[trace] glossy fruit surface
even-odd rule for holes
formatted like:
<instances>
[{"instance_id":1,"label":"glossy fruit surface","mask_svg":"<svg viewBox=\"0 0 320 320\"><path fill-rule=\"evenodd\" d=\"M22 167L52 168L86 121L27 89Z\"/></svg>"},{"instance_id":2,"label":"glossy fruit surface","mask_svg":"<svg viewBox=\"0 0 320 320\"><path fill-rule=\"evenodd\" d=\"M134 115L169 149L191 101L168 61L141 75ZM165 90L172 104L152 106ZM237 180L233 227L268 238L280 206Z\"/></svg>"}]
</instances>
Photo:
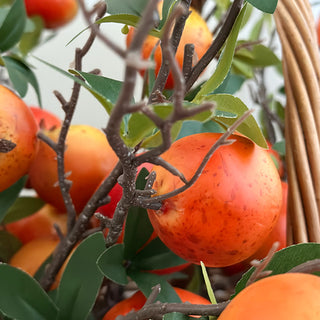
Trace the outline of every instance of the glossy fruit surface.
<instances>
[{"instance_id":1,"label":"glossy fruit surface","mask_svg":"<svg viewBox=\"0 0 320 320\"><path fill-rule=\"evenodd\" d=\"M64 26L72 20L76 16L78 9L78 5L76 0L24 0L27 14L28 16L32 16L37 15L41 16L44 22L46 28L52 29Z\"/></svg>"},{"instance_id":2,"label":"glossy fruit surface","mask_svg":"<svg viewBox=\"0 0 320 320\"><path fill-rule=\"evenodd\" d=\"M212 156L197 181L187 190L162 202L161 210L148 210L149 217L155 231L163 242L174 252L186 260L196 264L202 260L207 267L223 267L242 261L254 253L263 243L273 228L279 216L282 202L282 195L281 182L276 168L267 151L259 147L250 140L242 136L232 135L231 139L236 140L230 145L220 147ZM167 161L183 173L186 178L190 179L208 151L222 134L216 133L202 133L185 137L173 143L169 150L162 155L163 159ZM174 176L164 169L156 166L153 170L158 174L153 188L157 191L157 195L161 195L180 187L184 184L178 177Z\"/></svg>"},{"instance_id":3,"label":"glossy fruit surface","mask_svg":"<svg viewBox=\"0 0 320 320\"><path fill-rule=\"evenodd\" d=\"M277 250L281 250L287 246L287 206L288 186L287 182L282 181L282 197L283 195L282 205L279 217L273 229L261 246L255 253L248 258L234 265L229 266L224 268L223 270L227 275L231 275L237 273L242 273L248 270L251 266L251 261L255 259L260 260L266 257L274 243L277 242L280 244Z\"/></svg>"},{"instance_id":4,"label":"glossy fruit surface","mask_svg":"<svg viewBox=\"0 0 320 320\"><path fill-rule=\"evenodd\" d=\"M117 316L122 315L126 315L132 310L136 311L141 309L146 302L146 298L140 290L130 297L120 302L114 306L107 312L103 318L103 320L115 320ZM199 304L210 305L211 303L206 299L198 295L186 290L179 288L174 288L176 292L180 298L182 302L188 302L192 304Z\"/></svg>"},{"instance_id":5,"label":"glossy fruit surface","mask_svg":"<svg viewBox=\"0 0 320 320\"><path fill-rule=\"evenodd\" d=\"M42 109L38 107L32 106L29 107L32 112L39 127L39 128L47 130L51 130L55 128L61 127L61 121L56 115L52 113L47 110Z\"/></svg>"},{"instance_id":6,"label":"glossy fruit surface","mask_svg":"<svg viewBox=\"0 0 320 320\"><path fill-rule=\"evenodd\" d=\"M48 204L46 204L38 211L31 215L21 219L17 221L12 222L5 225L6 229L12 234L19 238L22 243L26 243L38 238L48 237L52 237L54 239L58 239L58 237L54 224L58 226L63 234L66 234L67 224L67 215L58 211L56 208Z\"/></svg>"},{"instance_id":7,"label":"glossy fruit surface","mask_svg":"<svg viewBox=\"0 0 320 320\"><path fill-rule=\"evenodd\" d=\"M77 212L81 211L96 189L105 177L111 172L118 160L116 155L108 143L105 134L96 128L86 125L72 125L67 135L65 157L65 171L68 175L67 177L72 183L70 194L72 198ZM66 211L65 207L58 183L56 154L48 145L41 141L39 150L35 159L32 164L29 173L30 184L44 201L54 206L61 211ZM54 141L57 142L60 131L60 128L50 131L46 131L45 134Z\"/></svg>"},{"instance_id":8,"label":"glossy fruit surface","mask_svg":"<svg viewBox=\"0 0 320 320\"><path fill-rule=\"evenodd\" d=\"M299 320L303 319L308 320L315 320L320 319L320 278L314 275L299 273L286 273L268 277L260 280L248 286L232 299L230 303L219 317L219 320L240 320L244 319L249 320L265 320L269 319L276 320Z\"/></svg>"},{"instance_id":9,"label":"glossy fruit surface","mask_svg":"<svg viewBox=\"0 0 320 320\"><path fill-rule=\"evenodd\" d=\"M20 98L7 88L1 85L0 86L0 139L6 139L16 144L16 146L10 151L6 153L0 153L0 192L8 188L9 187L25 175L26 175L35 156L38 146L37 132L38 128L32 113L25 103Z\"/></svg>"},{"instance_id":10,"label":"glossy fruit surface","mask_svg":"<svg viewBox=\"0 0 320 320\"><path fill-rule=\"evenodd\" d=\"M13 266L21 269L30 275L33 276L42 264L51 254L53 252L59 241L51 238L38 238L31 241L22 246L11 258L9 264Z\"/></svg>"},{"instance_id":11,"label":"glossy fruit surface","mask_svg":"<svg viewBox=\"0 0 320 320\"><path fill-rule=\"evenodd\" d=\"M185 27L176 53L176 59L181 69L182 69L184 57L184 48L186 44L194 44L195 50L194 59L194 64L201 58L210 46L212 42L213 38L211 33L206 23L196 10L190 8L191 13L186 21ZM149 59L155 47L154 55L155 67L155 74L157 75L161 66L162 59L162 55L160 46L158 45L159 39L152 36L148 36L145 41L142 48L142 57L145 59ZM134 28L130 28L129 32L127 36L126 41L127 47L129 47L131 42L134 35ZM168 89L172 89L174 86L174 82L172 74L170 73L165 86ZM162 3L160 7L162 9Z\"/></svg>"},{"instance_id":12,"label":"glossy fruit surface","mask_svg":"<svg viewBox=\"0 0 320 320\"><path fill-rule=\"evenodd\" d=\"M283 195L282 205L279 217L275 226L263 244L253 256L251 260L256 259L261 259L265 258L272 246L274 242L279 242L278 250L285 248L287 245L287 205L288 185L286 182L282 181L282 197Z\"/></svg>"}]
</instances>

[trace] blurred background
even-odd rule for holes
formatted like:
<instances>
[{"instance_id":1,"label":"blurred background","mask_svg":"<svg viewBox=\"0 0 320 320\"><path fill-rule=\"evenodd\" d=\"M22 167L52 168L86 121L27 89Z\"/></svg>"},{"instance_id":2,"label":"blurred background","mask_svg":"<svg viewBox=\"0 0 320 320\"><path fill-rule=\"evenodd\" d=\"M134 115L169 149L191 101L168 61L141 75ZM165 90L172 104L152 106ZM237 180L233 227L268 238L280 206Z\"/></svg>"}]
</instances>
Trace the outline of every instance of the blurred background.
<instances>
[{"instance_id":1,"label":"blurred background","mask_svg":"<svg viewBox=\"0 0 320 320\"><path fill-rule=\"evenodd\" d=\"M61 29L56 31L56 35L40 47L33 51L33 55L59 67L65 70L73 66L75 48L83 46L90 30L84 32L70 43L68 42L72 39L81 31L85 29L86 25L85 20L81 12L78 12L77 18ZM33 65L38 79L42 97L43 107L62 117L64 116L59 103L53 93L54 90L59 90L68 100L71 93L71 89L73 85L72 81L39 61L31 56L29 60ZM118 80L122 80L124 71L124 63L117 55L98 40L97 40L90 51L85 57L84 62L83 70L89 72L96 68L100 69L103 76L112 78ZM79 101L73 122L92 125L100 128L105 126L107 119L107 114L103 108L90 93L82 88ZM125 35L121 33L122 25L110 23L102 25L102 28L107 36L114 40L120 46L125 47ZM282 84L282 80L275 71L266 69L266 83L269 91L276 91ZM252 101L249 89L250 81L237 94L247 105L250 108L255 108L254 102ZM25 99L28 105L38 105L37 99L33 88L29 87L28 93ZM256 11L246 27L242 31L243 38L250 29L255 20L259 18L260 12ZM312 6L314 13L315 20L318 20L320 8L319 2L312 1ZM142 84L142 79L138 76L136 91L136 97L139 98ZM88 7L93 6L98 0L85 0ZM204 77L214 70L214 61L208 68ZM281 49L276 40L276 54L281 58ZM266 31L265 38L266 42L270 35ZM207 1L210 6L214 1ZM48 36L52 35L48 31Z\"/></svg>"}]
</instances>

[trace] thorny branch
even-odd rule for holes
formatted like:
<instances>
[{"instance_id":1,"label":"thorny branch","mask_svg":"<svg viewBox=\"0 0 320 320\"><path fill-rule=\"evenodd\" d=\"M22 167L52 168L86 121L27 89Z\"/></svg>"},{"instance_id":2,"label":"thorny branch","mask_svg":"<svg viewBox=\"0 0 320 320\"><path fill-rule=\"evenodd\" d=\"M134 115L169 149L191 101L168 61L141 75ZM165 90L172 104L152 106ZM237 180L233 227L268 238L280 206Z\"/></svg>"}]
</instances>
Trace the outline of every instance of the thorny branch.
<instances>
[{"instance_id":1,"label":"thorny branch","mask_svg":"<svg viewBox=\"0 0 320 320\"><path fill-rule=\"evenodd\" d=\"M62 238L53 255L52 261L48 264L40 283L45 290L49 289L63 263L75 245L81 238L85 231L88 223L98 206L107 201L107 195L115 184L121 180L121 185L123 189L123 195L116 208L113 219L107 221L109 231L106 240L106 247L114 244L119 237L129 208L139 202L146 206L153 193L151 179L147 184L146 191L136 190L135 185L136 174L138 165L147 162L160 164L177 174L185 183L184 190L192 185L201 172L210 155L205 158L197 173L189 182L185 181L183 175L162 160L159 156L171 146L171 128L174 123L214 107L213 103L205 103L193 108L184 108L183 101L186 90L184 77L175 60L170 38L171 28L175 21L185 14L183 7L178 5L169 18L162 40L163 57L168 61L175 81L175 89L172 99L174 108L172 113L167 119L163 120L155 114L151 106L144 103L131 104L139 68L145 68L150 66L148 61L141 60L140 51L150 29L156 24L154 12L158 1L149 1L138 26L134 37L128 50L123 51L103 35L97 24L91 22L91 13L87 11L82 0L79 3L91 30L90 36L82 49L77 49L75 56L75 70L82 71L82 59L91 47L95 39L98 38L124 58L126 65L123 85L117 101L111 113L106 127L104 131L110 145L120 159L114 169L91 198L76 220L76 213L69 192L70 182L65 179L64 161L65 141L73 116L80 92L80 86L75 82L69 102L59 92L55 93L65 112L65 116L58 142L54 143L40 135L57 153L59 178L59 183L68 213L68 231L66 236ZM162 145L137 156L136 150L125 145L120 135L120 128L124 115L138 111L143 112L156 124L162 136ZM213 309L201 309L201 314L219 312L219 306L209 306ZM106 10L102 4L96 8L97 19L101 18ZM162 310L180 310L178 305L170 304ZM184 304L182 310L195 314L195 310L190 306ZM236 127L236 125L224 135L225 140ZM148 205L156 206L161 199L155 197L154 203ZM241 6L242 0L235 0L234 2ZM219 146L217 143L211 153ZM223 140L218 143L228 143Z\"/></svg>"},{"instance_id":2,"label":"thorny branch","mask_svg":"<svg viewBox=\"0 0 320 320\"><path fill-rule=\"evenodd\" d=\"M113 187L122 171L122 167L116 166L112 173L100 187L96 193L88 203L76 221L76 212L69 193L70 186L70 182L65 179L64 158L65 144L66 138L73 116L78 99L80 90L80 85L75 82L70 99L67 101L59 92L55 92L58 99L62 104L62 107L65 112L65 116L57 144L46 138L40 132L38 137L50 145L57 154L59 184L68 214L68 231L66 236L62 238L54 252L52 262L48 264L45 272L39 282L45 290L49 289L63 263L75 245L79 240L85 229L99 202ZM75 55L75 66L76 70L82 70L82 59L91 47L96 37L96 33L92 30L88 38L82 49L77 49ZM101 18L105 11L105 7L99 7L97 10L97 19ZM96 201L93 204L92 200Z\"/></svg>"}]
</instances>

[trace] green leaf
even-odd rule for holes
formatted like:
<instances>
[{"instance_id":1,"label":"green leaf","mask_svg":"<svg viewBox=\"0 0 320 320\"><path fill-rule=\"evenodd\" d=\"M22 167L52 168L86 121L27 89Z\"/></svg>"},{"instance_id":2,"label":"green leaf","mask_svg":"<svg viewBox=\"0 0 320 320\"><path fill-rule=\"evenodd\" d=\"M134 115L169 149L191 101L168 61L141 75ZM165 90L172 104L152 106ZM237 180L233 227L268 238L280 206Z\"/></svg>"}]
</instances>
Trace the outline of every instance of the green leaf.
<instances>
[{"instance_id":1,"label":"green leaf","mask_svg":"<svg viewBox=\"0 0 320 320\"><path fill-rule=\"evenodd\" d=\"M13 267L4 263L0 265L0 311L6 316L19 320L55 320L58 312L57 308L47 294L33 278L21 270Z\"/></svg>"},{"instance_id":2,"label":"green leaf","mask_svg":"<svg viewBox=\"0 0 320 320\"><path fill-rule=\"evenodd\" d=\"M26 95L28 87L28 83L30 83L34 89L37 95L40 106L41 104L41 96L39 87L37 79L33 72L25 62L21 60L11 56L4 56L3 59L9 75L11 81L13 85L18 92L21 97L23 97Z\"/></svg>"},{"instance_id":3,"label":"green leaf","mask_svg":"<svg viewBox=\"0 0 320 320\"><path fill-rule=\"evenodd\" d=\"M23 55L27 55L39 42L40 37L44 28L44 26L43 19L39 16L33 16L28 19L28 20L30 24L34 27L30 30L25 31L25 32L22 36L19 43L19 48L21 52Z\"/></svg>"},{"instance_id":4,"label":"green leaf","mask_svg":"<svg viewBox=\"0 0 320 320\"><path fill-rule=\"evenodd\" d=\"M86 320L94 304L100 288L103 278L97 266L96 261L105 248L105 244L103 234L101 231L88 237L79 244L70 258L70 259L61 278L57 293L56 303L59 309L58 320L68 319L71 320Z\"/></svg>"},{"instance_id":5,"label":"green leaf","mask_svg":"<svg viewBox=\"0 0 320 320\"><path fill-rule=\"evenodd\" d=\"M292 269L292 268L308 261L316 259L320 259L320 244L314 243L304 243L290 246L279 251L275 253L272 259L268 265L265 270L272 270L272 275L280 274L285 273ZM254 270L254 266L245 273L237 284L235 290L235 294L238 294L241 290L245 288L247 282L250 276Z\"/></svg>"},{"instance_id":6,"label":"green leaf","mask_svg":"<svg viewBox=\"0 0 320 320\"><path fill-rule=\"evenodd\" d=\"M19 180L7 189L1 192L0 193L0 222L2 222L7 213L9 209L14 203L18 197L26 182L27 178L26 176Z\"/></svg>"},{"instance_id":7,"label":"green leaf","mask_svg":"<svg viewBox=\"0 0 320 320\"><path fill-rule=\"evenodd\" d=\"M33 197L27 197L23 196L25 197L18 197L14 203L7 212L7 213L3 221L3 224L5 224L13 222L19 220L28 216L36 212L42 208L44 206L45 202L39 198Z\"/></svg>"},{"instance_id":8,"label":"green leaf","mask_svg":"<svg viewBox=\"0 0 320 320\"><path fill-rule=\"evenodd\" d=\"M128 146L135 146L139 143L144 140L143 147L153 147L160 144L162 140L161 141L160 133L157 133L156 126L148 117L141 113L136 112L129 118L128 125L127 134L123 138ZM173 104L160 104L156 105L150 106L157 115L163 119L169 117L173 110ZM198 114L187 119L191 120L195 120L204 122L213 117L214 111L206 111ZM174 140L177 136L181 128L181 123L179 122L173 126L172 131L172 137ZM184 108L191 108L195 105L185 101ZM151 137L155 135L155 137Z\"/></svg>"},{"instance_id":9,"label":"green leaf","mask_svg":"<svg viewBox=\"0 0 320 320\"><path fill-rule=\"evenodd\" d=\"M148 241L153 232L153 228L149 220L147 212L144 208L132 207L129 211L126 221L124 237L124 258L127 260L131 260L135 255L138 250L142 248L144 244Z\"/></svg>"},{"instance_id":10,"label":"green leaf","mask_svg":"<svg viewBox=\"0 0 320 320\"><path fill-rule=\"evenodd\" d=\"M239 49L236 54L235 57L237 57L239 61L241 61L253 67L265 67L279 64L281 62L271 49L261 44L256 44L258 45L254 45L251 49L243 48Z\"/></svg>"},{"instance_id":11,"label":"green leaf","mask_svg":"<svg viewBox=\"0 0 320 320\"><path fill-rule=\"evenodd\" d=\"M120 23L131 26L136 27L138 24L140 19L139 17L135 15L125 14L118 14L114 15L111 15L100 19L96 21L97 24L108 23ZM155 37L160 38L161 34L160 30L154 28L149 31L149 34Z\"/></svg>"},{"instance_id":12,"label":"green leaf","mask_svg":"<svg viewBox=\"0 0 320 320\"><path fill-rule=\"evenodd\" d=\"M160 131L155 132L152 136L151 136L145 139L144 140L141 145L142 148L151 149L149 148L154 148L162 144L163 140L162 139L162 135ZM172 141L176 140L177 137L181 129L182 125L182 121L176 121L178 122L174 123L171 129L171 137Z\"/></svg>"},{"instance_id":13,"label":"green leaf","mask_svg":"<svg viewBox=\"0 0 320 320\"><path fill-rule=\"evenodd\" d=\"M207 292L210 299L210 302L213 304L217 304L217 303L212 286L204 263L201 260L200 263L202 272L206 287Z\"/></svg>"},{"instance_id":14,"label":"green leaf","mask_svg":"<svg viewBox=\"0 0 320 320\"><path fill-rule=\"evenodd\" d=\"M272 146L272 150L273 149L278 152L280 156L285 156L286 153L285 140L282 140L277 142Z\"/></svg>"},{"instance_id":15,"label":"green leaf","mask_svg":"<svg viewBox=\"0 0 320 320\"><path fill-rule=\"evenodd\" d=\"M206 96L206 100L213 101L217 104L217 110L229 112L237 115L236 118L224 117L214 118L214 120L227 126L232 125L236 119L245 113L248 109L246 105L238 98L231 95L223 94L219 94L215 95ZM263 135L254 117L251 114L243 123L238 126L237 131L249 138L257 144L263 148L267 148L267 144Z\"/></svg>"},{"instance_id":16,"label":"green leaf","mask_svg":"<svg viewBox=\"0 0 320 320\"><path fill-rule=\"evenodd\" d=\"M244 17L246 9L245 5L238 16L230 34L227 40L224 48L222 52L217 66L213 74L204 84L192 102L199 103L203 97L213 92L224 80L228 74L231 66L239 32L241 27L243 17Z\"/></svg>"},{"instance_id":17,"label":"green leaf","mask_svg":"<svg viewBox=\"0 0 320 320\"><path fill-rule=\"evenodd\" d=\"M165 269L185 264L188 262L179 257L175 254L158 238L153 239L149 244L136 254L136 256L131 260L133 268L139 269L143 271L154 270L158 270Z\"/></svg>"},{"instance_id":18,"label":"green leaf","mask_svg":"<svg viewBox=\"0 0 320 320\"><path fill-rule=\"evenodd\" d=\"M248 2L258 9L264 12L272 14L275 10L278 2L278 0L247 0L247 2Z\"/></svg>"},{"instance_id":19,"label":"green leaf","mask_svg":"<svg viewBox=\"0 0 320 320\"><path fill-rule=\"evenodd\" d=\"M124 244L115 244L104 251L98 259L97 263L99 268L103 275L116 283L122 285L126 285L128 282L127 276L126 269L124 265L125 260L124 257Z\"/></svg>"},{"instance_id":20,"label":"green leaf","mask_svg":"<svg viewBox=\"0 0 320 320\"><path fill-rule=\"evenodd\" d=\"M111 14L132 14L140 17L145 7L148 2L148 0L120 0L122 1L116 0L105 0L107 4L107 12Z\"/></svg>"},{"instance_id":21,"label":"green leaf","mask_svg":"<svg viewBox=\"0 0 320 320\"><path fill-rule=\"evenodd\" d=\"M236 57L233 58L231 69L232 73L242 76L243 76L248 79L250 79L254 77L254 71L252 67L246 63L242 61Z\"/></svg>"},{"instance_id":22,"label":"green leaf","mask_svg":"<svg viewBox=\"0 0 320 320\"><path fill-rule=\"evenodd\" d=\"M117 100L122 87L122 82L120 81L92 74L78 71L72 71L78 74L85 80L88 85L84 87L86 87L98 100L105 108L108 113L110 114L114 104Z\"/></svg>"},{"instance_id":23,"label":"green leaf","mask_svg":"<svg viewBox=\"0 0 320 320\"><path fill-rule=\"evenodd\" d=\"M243 76L235 74L232 74L230 71L227 76L220 86L216 89L215 89L213 93L216 94L220 93L233 94L237 92L241 88L243 83L244 83L245 79Z\"/></svg>"},{"instance_id":24,"label":"green leaf","mask_svg":"<svg viewBox=\"0 0 320 320\"><path fill-rule=\"evenodd\" d=\"M176 139L177 140L182 138L183 137L199 133L208 132L217 132L221 133L224 132L224 131L219 124L211 120L208 121L203 123L202 122L194 121L184 121L182 125L182 127Z\"/></svg>"},{"instance_id":25,"label":"green leaf","mask_svg":"<svg viewBox=\"0 0 320 320\"><path fill-rule=\"evenodd\" d=\"M0 230L0 261L4 262L8 262L14 253L20 248L22 244L19 239L18 239L10 233L4 230Z\"/></svg>"},{"instance_id":26,"label":"green leaf","mask_svg":"<svg viewBox=\"0 0 320 320\"><path fill-rule=\"evenodd\" d=\"M119 89L121 82L111 79L74 70L69 70L74 74L82 76L86 81L82 80L78 77L76 77L67 72L62 69L47 62L42 59L34 57L39 61L58 72L63 75L67 77L73 81L78 83L92 93L95 98L100 102L107 112L110 112L113 107L113 103L114 99L118 97Z\"/></svg>"},{"instance_id":27,"label":"green leaf","mask_svg":"<svg viewBox=\"0 0 320 320\"><path fill-rule=\"evenodd\" d=\"M26 13L24 4L24 0L16 0L13 4L5 19L2 24L0 28L0 51L4 52L8 50L18 43L24 31L26 23Z\"/></svg>"},{"instance_id":28,"label":"green leaf","mask_svg":"<svg viewBox=\"0 0 320 320\"><path fill-rule=\"evenodd\" d=\"M131 279L136 282L137 286L143 293L147 298L151 294L153 286L160 284L161 290L156 300L163 302L175 302L179 303L181 301L179 297L172 286L166 281L164 277L154 274L143 272L138 271L133 268L128 268L128 274Z\"/></svg>"}]
</instances>

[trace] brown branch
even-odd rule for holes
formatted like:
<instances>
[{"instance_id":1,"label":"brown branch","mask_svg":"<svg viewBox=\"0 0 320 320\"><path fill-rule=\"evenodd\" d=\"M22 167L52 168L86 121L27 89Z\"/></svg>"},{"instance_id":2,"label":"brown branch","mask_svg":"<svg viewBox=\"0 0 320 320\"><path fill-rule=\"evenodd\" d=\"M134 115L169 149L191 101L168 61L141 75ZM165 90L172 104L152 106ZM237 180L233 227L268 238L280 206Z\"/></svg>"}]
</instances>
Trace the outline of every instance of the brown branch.
<instances>
[{"instance_id":1,"label":"brown branch","mask_svg":"<svg viewBox=\"0 0 320 320\"><path fill-rule=\"evenodd\" d=\"M16 146L16 144L15 143L11 141L6 139L0 138L0 153L7 153L13 150Z\"/></svg>"},{"instance_id":2,"label":"brown branch","mask_svg":"<svg viewBox=\"0 0 320 320\"><path fill-rule=\"evenodd\" d=\"M161 320L165 314L176 312L181 313L187 315L212 316L219 316L229 303L229 301L225 301L214 305L207 305L184 303L164 303L158 302L151 304L146 305L138 311L131 312L124 316L118 316L117 320L142 320L146 319Z\"/></svg>"},{"instance_id":3,"label":"brown branch","mask_svg":"<svg viewBox=\"0 0 320 320\"><path fill-rule=\"evenodd\" d=\"M96 208L89 200L89 202L84 210L85 214L80 215L76 222L76 211L69 192L71 186L70 181L66 180L65 176L64 157L66 137L69 130L78 100L81 86L77 83L75 81L69 101L66 100L60 93L56 91L55 94L59 101L61 102L65 115L62 125L57 143L50 142L49 140L42 136L42 139L48 143L53 148L57 155L58 169L58 182L68 214L67 229L67 234L59 243L53 254L53 258L47 266L45 272L40 280L40 284L45 290L49 290L50 287L54 280L56 275L69 254L81 237L88 224L89 220L93 214ZM92 46L96 36L94 31L92 31L82 49L76 49L75 56L75 70L82 70L82 59ZM98 199L105 197L105 193L102 195L100 190L94 197L101 197ZM104 10L98 10L98 19L104 14ZM108 185L107 191L109 192L116 182L116 180L112 186ZM108 182L113 180L112 176L108 181ZM117 171L118 167L113 170Z\"/></svg>"},{"instance_id":4,"label":"brown branch","mask_svg":"<svg viewBox=\"0 0 320 320\"><path fill-rule=\"evenodd\" d=\"M320 259L316 259L308 261L296 266L287 272L289 273L293 273L297 272L302 273L311 273L320 272Z\"/></svg>"},{"instance_id":5,"label":"brown branch","mask_svg":"<svg viewBox=\"0 0 320 320\"><path fill-rule=\"evenodd\" d=\"M257 280L267 276L271 274L273 272L270 270L263 271L270 262L273 257L279 246L279 242L275 242L270 249L267 255L263 260L259 261L260 260L255 260L251 261L251 265L255 267L254 271L251 275L246 284L246 286L248 286Z\"/></svg>"},{"instance_id":6,"label":"brown branch","mask_svg":"<svg viewBox=\"0 0 320 320\"><path fill-rule=\"evenodd\" d=\"M164 88L169 74L170 68L172 65L172 58L164 53L164 50L171 50L174 59L175 54L177 50L186 21L190 13L189 14L188 10L190 6L191 0L182 0L180 6L184 8L185 11L182 14L177 12L175 7L175 9L169 17L167 22L164 28L168 29L163 32L163 37L169 37L172 24L177 17L180 17L175 24L170 41L170 45L161 43L162 55L162 61L161 66L159 71L153 88L149 98L149 103L156 102L158 97L156 93L158 91L162 92ZM167 27L170 26L170 28Z\"/></svg>"},{"instance_id":7,"label":"brown branch","mask_svg":"<svg viewBox=\"0 0 320 320\"><path fill-rule=\"evenodd\" d=\"M218 53L222 47L230 33L235 22L239 14L243 4L243 0L234 0L234 1L222 26L218 34L210 47L207 51L203 56L193 68L189 77L186 81L186 93L190 90L192 86L204 70L208 65L215 57Z\"/></svg>"},{"instance_id":8,"label":"brown branch","mask_svg":"<svg viewBox=\"0 0 320 320\"><path fill-rule=\"evenodd\" d=\"M191 187L196 181L201 174L204 168L214 152L221 146L230 144L234 141L228 139L242 122L253 112L253 110L249 110L245 113L234 122L233 125L228 128L226 132L222 134L222 135L210 149L202 161L200 165L192 177L185 185L165 194L158 196L153 197L149 199L140 199L140 206L148 205L161 202L166 199L170 198L177 195L177 194L181 193Z\"/></svg>"}]
</instances>

